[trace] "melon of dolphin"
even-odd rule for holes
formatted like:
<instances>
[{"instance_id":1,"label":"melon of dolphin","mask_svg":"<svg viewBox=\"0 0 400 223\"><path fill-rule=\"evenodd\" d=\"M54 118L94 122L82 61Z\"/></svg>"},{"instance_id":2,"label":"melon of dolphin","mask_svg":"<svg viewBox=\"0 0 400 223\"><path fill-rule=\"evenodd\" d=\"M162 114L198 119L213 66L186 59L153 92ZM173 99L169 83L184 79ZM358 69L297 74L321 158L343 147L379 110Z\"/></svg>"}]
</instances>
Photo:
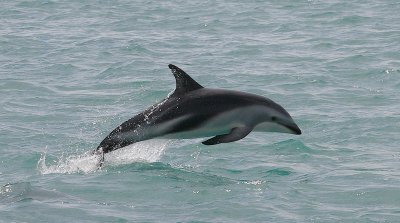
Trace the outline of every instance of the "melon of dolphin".
<instances>
[{"instance_id":1,"label":"melon of dolphin","mask_svg":"<svg viewBox=\"0 0 400 223\"><path fill-rule=\"evenodd\" d=\"M283 107L269 99L258 95L233 90L213 89L205 88L195 81L186 73L175 65L168 64L176 80L176 90L160 103L154 105L118 126L104 139L96 149L96 153L104 154L137 142L159 137L174 138L189 138L212 137L202 142L204 145L212 145L237 141L247 136L252 130L266 132L275 132L288 133L300 135L301 131L287 111Z\"/></svg>"}]
</instances>

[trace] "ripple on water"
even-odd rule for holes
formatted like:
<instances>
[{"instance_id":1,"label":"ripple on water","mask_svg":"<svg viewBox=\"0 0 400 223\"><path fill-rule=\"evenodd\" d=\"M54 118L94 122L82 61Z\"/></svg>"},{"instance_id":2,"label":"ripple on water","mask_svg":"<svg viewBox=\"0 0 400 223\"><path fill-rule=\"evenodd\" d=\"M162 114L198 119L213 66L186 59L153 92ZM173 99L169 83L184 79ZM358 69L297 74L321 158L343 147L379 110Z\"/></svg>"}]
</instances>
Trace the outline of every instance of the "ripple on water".
<instances>
[{"instance_id":1,"label":"ripple on water","mask_svg":"<svg viewBox=\"0 0 400 223\"><path fill-rule=\"evenodd\" d=\"M0 199L1 203L11 203L21 201L30 197L28 195L31 190L31 184L28 182L22 182L20 183L7 184L1 187L0 192Z\"/></svg>"},{"instance_id":2,"label":"ripple on water","mask_svg":"<svg viewBox=\"0 0 400 223\"><path fill-rule=\"evenodd\" d=\"M64 201L77 199L70 196L54 190L48 190L37 186L33 186L30 182L18 182L16 183L10 183L5 185L0 188L0 203L8 204L13 203L20 202L24 202L33 200L51 202L59 200L64 200Z\"/></svg>"},{"instance_id":3,"label":"ripple on water","mask_svg":"<svg viewBox=\"0 0 400 223\"><path fill-rule=\"evenodd\" d=\"M281 154L306 153L310 154L315 153L317 152L312 148L305 145L301 140L290 139L288 140L287 140L272 144L270 147L273 147L275 151L280 153Z\"/></svg>"},{"instance_id":4,"label":"ripple on water","mask_svg":"<svg viewBox=\"0 0 400 223\"><path fill-rule=\"evenodd\" d=\"M287 168L276 168L266 171L265 177L274 176L287 176L293 173L293 170L291 170Z\"/></svg>"}]
</instances>

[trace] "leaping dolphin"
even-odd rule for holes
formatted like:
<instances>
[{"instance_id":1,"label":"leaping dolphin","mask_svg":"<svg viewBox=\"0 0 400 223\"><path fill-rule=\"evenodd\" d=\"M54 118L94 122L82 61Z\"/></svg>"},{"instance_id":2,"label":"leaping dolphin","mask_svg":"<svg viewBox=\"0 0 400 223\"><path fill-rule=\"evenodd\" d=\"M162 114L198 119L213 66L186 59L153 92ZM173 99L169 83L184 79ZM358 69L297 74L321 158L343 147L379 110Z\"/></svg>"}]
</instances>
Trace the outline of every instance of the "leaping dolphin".
<instances>
[{"instance_id":1,"label":"leaping dolphin","mask_svg":"<svg viewBox=\"0 0 400 223\"><path fill-rule=\"evenodd\" d=\"M159 137L174 138L188 138L213 137L202 142L205 145L212 145L237 141L247 136L252 130L266 132L275 132L288 133L300 135L301 131L287 111L280 105L267 98L253 94L237 91L205 88L195 81L186 73L175 65L168 64L176 80L176 88L172 94L162 101L154 105L123 123L112 131L100 144L95 151L98 154L104 154L137 142Z\"/></svg>"}]
</instances>

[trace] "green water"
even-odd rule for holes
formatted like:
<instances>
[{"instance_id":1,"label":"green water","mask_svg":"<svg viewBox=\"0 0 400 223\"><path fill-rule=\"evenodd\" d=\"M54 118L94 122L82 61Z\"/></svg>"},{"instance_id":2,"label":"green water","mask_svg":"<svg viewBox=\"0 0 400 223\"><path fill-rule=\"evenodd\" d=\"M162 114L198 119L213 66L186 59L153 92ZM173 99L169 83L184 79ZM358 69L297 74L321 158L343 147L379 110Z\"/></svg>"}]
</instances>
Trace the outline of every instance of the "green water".
<instances>
[{"instance_id":1,"label":"green water","mask_svg":"<svg viewBox=\"0 0 400 223\"><path fill-rule=\"evenodd\" d=\"M341 1L196 1L40 1L0 1L0 222L325 222L400 222L400 69L400 4L395 0ZM169 62L178 65L205 87L240 90L266 96L284 106L304 132L301 136L273 133L253 133L237 142L209 147L199 143L204 139L184 140L157 139L139 143L106 156L105 166L100 170L96 169L96 159L89 154L112 129L163 98L174 89L175 81L168 68Z\"/></svg>"}]
</instances>

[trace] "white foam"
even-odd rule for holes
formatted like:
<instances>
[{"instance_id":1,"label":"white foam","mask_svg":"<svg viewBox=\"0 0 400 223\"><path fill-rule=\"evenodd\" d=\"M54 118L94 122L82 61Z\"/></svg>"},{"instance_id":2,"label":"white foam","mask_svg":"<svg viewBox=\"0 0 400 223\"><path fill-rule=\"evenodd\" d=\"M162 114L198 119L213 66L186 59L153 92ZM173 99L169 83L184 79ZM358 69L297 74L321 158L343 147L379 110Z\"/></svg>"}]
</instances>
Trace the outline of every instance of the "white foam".
<instances>
[{"instance_id":1,"label":"white foam","mask_svg":"<svg viewBox=\"0 0 400 223\"><path fill-rule=\"evenodd\" d=\"M153 139L148 141L139 142L123 148L117 150L111 153L106 154L105 158L106 164L112 165L116 165L127 164L137 162L155 162L159 161L165 150L170 140L164 139Z\"/></svg>"},{"instance_id":2,"label":"white foam","mask_svg":"<svg viewBox=\"0 0 400 223\"><path fill-rule=\"evenodd\" d=\"M41 174L62 173L68 173L68 174L80 172L87 173L93 172L97 170L101 158L97 155L93 155L90 151L85 153L80 155L76 155L62 156L57 160L53 161L55 164L46 164L46 153L42 154L41 158L39 160L37 165L38 169Z\"/></svg>"},{"instance_id":3,"label":"white foam","mask_svg":"<svg viewBox=\"0 0 400 223\"><path fill-rule=\"evenodd\" d=\"M170 140L160 139L154 139L133 144L105 155L105 162L103 167L109 165L115 166L123 164L127 164L137 162L155 162L159 160L163 154ZM89 173L97 171L100 163L100 156L92 154L92 150L80 155L62 156L53 162L55 164L46 164L46 153L43 153L37 164L38 169L41 174L62 173L72 174L73 173Z\"/></svg>"}]
</instances>

